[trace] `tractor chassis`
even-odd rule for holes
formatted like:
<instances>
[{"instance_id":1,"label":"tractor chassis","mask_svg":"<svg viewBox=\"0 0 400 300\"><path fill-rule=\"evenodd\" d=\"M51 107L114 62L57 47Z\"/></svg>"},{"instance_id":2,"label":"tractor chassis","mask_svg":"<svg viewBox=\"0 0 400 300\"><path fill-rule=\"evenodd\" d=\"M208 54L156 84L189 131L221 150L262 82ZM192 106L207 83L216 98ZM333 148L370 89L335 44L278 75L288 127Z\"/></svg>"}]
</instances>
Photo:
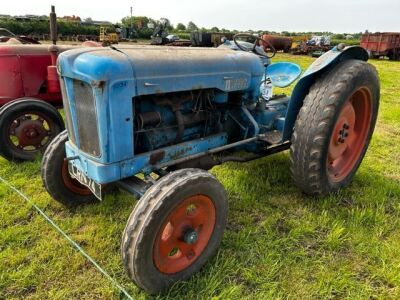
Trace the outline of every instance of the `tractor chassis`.
<instances>
[{"instance_id":1,"label":"tractor chassis","mask_svg":"<svg viewBox=\"0 0 400 300\"><path fill-rule=\"evenodd\" d=\"M166 175L168 173L167 168L185 163L189 163L195 161L199 164L207 169L211 168L213 166L221 164L229 161L234 162L247 162L267 156L287 150L290 148L290 142L286 142L268 147L263 151L257 154L235 155L222 155L216 156L215 154L255 141L261 141L266 136L262 134L251 138L209 150L182 158L170 161L156 166L156 170L154 172L159 178ZM139 198L143 196L147 190L155 181L148 173L143 180L136 176L130 177L116 182L116 185L121 188ZM153 154L159 152L157 149Z\"/></svg>"}]
</instances>

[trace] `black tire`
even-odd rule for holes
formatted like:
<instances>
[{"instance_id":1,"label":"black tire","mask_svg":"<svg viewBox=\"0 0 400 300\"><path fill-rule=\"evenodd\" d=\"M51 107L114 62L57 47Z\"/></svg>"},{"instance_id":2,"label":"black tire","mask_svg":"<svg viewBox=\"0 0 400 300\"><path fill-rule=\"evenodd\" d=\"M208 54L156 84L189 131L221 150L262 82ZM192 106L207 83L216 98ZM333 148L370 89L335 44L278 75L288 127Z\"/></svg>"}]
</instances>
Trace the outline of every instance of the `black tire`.
<instances>
[{"instance_id":1,"label":"black tire","mask_svg":"<svg viewBox=\"0 0 400 300\"><path fill-rule=\"evenodd\" d=\"M60 132L64 130L64 123L62 117L56 108L49 104L41 100L29 98L23 98L11 102L3 106L0 110L0 155L9 160L20 162L34 160L39 154L43 153L50 143ZM15 120L27 114L34 114L37 113L46 118L46 121L51 128L49 128L49 136L43 138L44 143L43 145L39 143L38 149L28 149L18 148L12 141L10 137L10 129Z\"/></svg>"},{"instance_id":2,"label":"black tire","mask_svg":"<svg viewBox=\"0 0 400 300\"><path fill-rule=\"evenodd\" d=\"M205 171L198 169L183 169L168 174L151 187L140 200L130 216L122 237L121 254L124 265L130 278L140 287L152 294L159 294L171 286L174 282L187 279L204 265L209 257L215 253L219 246L226 224L228 205L225 190L215 177ZM212 233L205 247L190 265L178 272L172 274L163 272L156 266L153 249L164 223L172 213L184 200L191 196L200 194L211 198L216 213L215 222Z\"/></svg>"},{"instance_id":3,"label":"black tire","mask_svg":"<svg viewBox=\"0 0 400 300\"><path fill-rule=\"evenodd\" d=\"M41 171L42 180L47 191L52 197L56 201L68 207L73 207L79 205L88 204L97 202L97 198L90 192L90 190L83 186L77 181L69 176L65 159L66 155L65 150L65 143L68 139L67 131L63 131L53 140L45 152L42 160Z\"/></svg>"},{"instance_id":4,"label":"black tire","mask_svg":"<svg viewBox=\"0 0 400 300\"><path fill-rule=\"evenodd\" d=\"M375 125L379 108L380 88L379 79L375 68L366 62L355 60L348 60L340 63L316 81L305 98L304 103L297 117L291 143L290 153L292 177L299 188L306 193L312 195L324 195L335 192L344 187L348 186L359 166L367 150ZM328 162L332 143L335 140L339 118L342 114L345 106L360 89L366 93L370 93L369 100L365 102L370 104L369 116L363 124L368 124L368 127L363 128L365 138L362 139L363 143L358 143L351 162L344 162L348 169L343 168L342 175L337 174L333 176L330 172L332 162ZM352 148L346 145L344 149L351 154ZM355 117L362 119L367 117L359 117L360 113ZM339 139L336 143L345 143ZM338 175L338 180L334 177Z\"/></svg>"}]
</instances>

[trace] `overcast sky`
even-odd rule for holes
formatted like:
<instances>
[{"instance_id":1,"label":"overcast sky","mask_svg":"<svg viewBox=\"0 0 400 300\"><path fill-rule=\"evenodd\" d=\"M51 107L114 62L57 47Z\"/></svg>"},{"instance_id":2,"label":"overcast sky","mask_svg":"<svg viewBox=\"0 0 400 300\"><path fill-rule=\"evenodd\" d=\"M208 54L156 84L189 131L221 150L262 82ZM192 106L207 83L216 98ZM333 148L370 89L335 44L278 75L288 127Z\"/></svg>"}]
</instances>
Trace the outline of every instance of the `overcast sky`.
<instances>
[{"instance_id":1,"label":"overcast sky","mask_svg":"<svg viewBox=\"0 0 400 300\"><path fill-rule=\"evenodd\" d=\"M33 0L29 1L13 0L1 0L0 14L20 15L29 14L48 14L52 4L56 6L56 11L59 16L70 15L77 15L84 19L90 17L95 20L108 20L117 23L121 18L130 14L130 7L133 6L133 15L142 15L157 19L164 17L168 18L174 25L180 22L187 24L190 20L200 27L208 28L215 26L222 28L243 30L302 31L328 31L341 33L345 32L376 31L400 31L400 0L337 0L333 1L315 0L210 0L138 0L134 1L122 0L109 1L71 0Z\"/></svg>"}]
</instances>

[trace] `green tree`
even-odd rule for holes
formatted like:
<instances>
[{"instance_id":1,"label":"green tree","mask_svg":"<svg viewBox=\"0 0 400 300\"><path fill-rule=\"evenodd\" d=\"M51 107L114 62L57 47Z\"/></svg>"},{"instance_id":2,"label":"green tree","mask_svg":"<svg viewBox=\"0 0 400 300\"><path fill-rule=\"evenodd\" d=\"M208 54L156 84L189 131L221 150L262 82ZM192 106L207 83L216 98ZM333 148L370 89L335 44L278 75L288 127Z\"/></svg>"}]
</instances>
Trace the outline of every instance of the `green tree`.
<instances>
[{"instance_id":1,"label":"green tree","mask_svg":"<svg viewBox=\"0 0 400 300\"><path fill-rule=\"evenodd\" d=\"M187 30L190 31L194 31L198 30L198 27L194 22L190 21L187 26Z\"/></svg>"},{"instance_id":2,"label":"green tree","mask_svg":"<svg viewBox=\"0 0 400 300\"><path fill-rule=\"evenodd\" d=\"M220 31L219 28L214 26L215 27L213 27L209 30L212 32L219 32Z\"/></svg>"},{"instance_id":3,"label":"green tree","mask_svg":"<svg viewBox=\"0 0 400 300\"><path fill-rule=\"evenodd\" d=\"M184 24L180 23L179 22L176 26L176 30L181 31L185 31L186 30L186 26Z\"/></svg>"}]
</instances>

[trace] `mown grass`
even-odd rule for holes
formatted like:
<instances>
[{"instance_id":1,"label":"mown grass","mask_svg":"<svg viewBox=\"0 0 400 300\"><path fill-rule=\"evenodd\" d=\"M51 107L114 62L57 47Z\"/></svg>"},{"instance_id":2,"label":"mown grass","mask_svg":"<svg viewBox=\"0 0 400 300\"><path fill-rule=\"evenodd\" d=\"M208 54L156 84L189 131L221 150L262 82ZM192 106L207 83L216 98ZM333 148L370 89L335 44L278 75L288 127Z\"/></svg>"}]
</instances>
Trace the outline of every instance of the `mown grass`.
<instances>
[{"instance_id":1,"label":"mown grass","mask_svg":"<svg viewBox=\"0 0 400 300\"><path fill-rule=\"evenodd\" d=\"M271 299L333 299L400 298L400 63L372 60L380 74L382 85L381 107L376 131L366 157L351 186L338 194L323 198L311 198L304 195L295 187L290 177L288 154L282 153L245 164L231 163L216 167L212 171L225 186L229 196L230 209L227 229L219 252L201 271L188 281L177 283L162 299ZM120 296L107 279L77 252L16 194L0 183L0 299L118 299ZM56 203L46 193L40 180L40 161L16 165L0 158L0 174L26 194L49 215L137 299L150 298L131 283L125 274L119 258L120 237L126 221L135 204L135 198L123 192L108 196L102 203L73 210L68 210ZM304 68L312 62L312 58L279 54L277 59L297 62Z\"/></svg>"}]
</instances>

